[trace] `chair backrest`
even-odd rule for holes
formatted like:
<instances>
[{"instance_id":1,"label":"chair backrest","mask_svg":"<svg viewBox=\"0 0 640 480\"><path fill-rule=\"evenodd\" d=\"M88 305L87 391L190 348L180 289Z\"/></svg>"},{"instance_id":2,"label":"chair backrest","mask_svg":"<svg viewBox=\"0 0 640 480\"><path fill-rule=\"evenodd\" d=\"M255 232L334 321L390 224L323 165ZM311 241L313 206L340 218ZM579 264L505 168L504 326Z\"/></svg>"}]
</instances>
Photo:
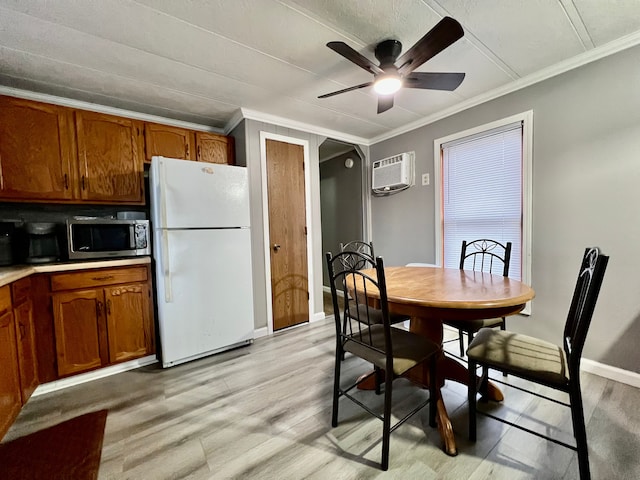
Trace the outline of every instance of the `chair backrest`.
<instances>
[{"instance_id":1,"label":"chair backrest","mask_svg":"<svg viewBox=\"0 0 640 480\"><path fill-rule=\"evenodd\" d=\"M367 348L373 349L387 356L388 367L392 368L392 353L390 323L383 260L381 256L375 259L376 278L362 272L356 265L370 261L367 255L357 252L347 251L339 253L332 257L330 252L326 252L326 257L333 303L337 338L343 345L347 341L353 341ZM379 292L380 306L379 310L368 305L367 296L370 291ZM374 342L374 335L380 328L384 328L384 349L379 348L380 344ZM338 299L338 286L344 293L344 308L340 310ZM349 287L358 286L357 290Z\"/></svg>"},{"instance_id":2,"label":"chair backrest","mask_svg":"<svg viewBox=\"0 0 640 480\"><path fill-rule=\"evenodd\" d=\"M354 240L346 243L340 243L340 252L348 252L362 254L365 258L364 259L360 256L346 255L342 257L342 263L344 268L349 268L354 266L358 269L370 268L374 268L376 264L373 246L373 242L366 242L358 240Z\"/></svg>"},{"instance_id":3,"label":"chair backrest","mask_svg":"<svg viewBox=\"0 0 640 480\"><path fill-rule=\"evenodd\" d=\"M496 273L501 272L504 277L508 277L512 243L508 242L505 244L489 239L479 239L469 242L463 240L461 249L460 266L458 268L491 273Z\"/></svg>"},{"instance_id":4,"label":"chair backrest","mask_svg":"<svg viewBox=\"0 0 640 480\"><path fill-rule=\"evenodd\" d=\"M602 254L596 246L585 250L564 329L564 349L568 360L570 372L570 378L577 378L582 352L606 268L608 263L609 257Z\"/></svg>"}]
</instances>

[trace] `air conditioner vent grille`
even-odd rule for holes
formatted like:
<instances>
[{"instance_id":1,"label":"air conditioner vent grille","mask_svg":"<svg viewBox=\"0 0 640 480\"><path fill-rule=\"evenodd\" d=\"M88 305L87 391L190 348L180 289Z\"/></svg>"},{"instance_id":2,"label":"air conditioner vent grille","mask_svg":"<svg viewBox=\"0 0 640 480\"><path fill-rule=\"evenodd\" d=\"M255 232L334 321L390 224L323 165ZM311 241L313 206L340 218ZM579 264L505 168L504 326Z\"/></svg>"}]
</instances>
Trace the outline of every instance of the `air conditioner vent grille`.
<instances>
[{"instance_id":1,"label":"air conditioner vent grille","mask_svg":"<svg viewBox=\"0 0 640 480\"><path fill-rule=\"evenodd\" d=\"M373 191L378 193L407 188L412 185L413 179L413 170L414 152L408 152L381 159L373 163L372 184Z\"/></svg>"}]
</instances>

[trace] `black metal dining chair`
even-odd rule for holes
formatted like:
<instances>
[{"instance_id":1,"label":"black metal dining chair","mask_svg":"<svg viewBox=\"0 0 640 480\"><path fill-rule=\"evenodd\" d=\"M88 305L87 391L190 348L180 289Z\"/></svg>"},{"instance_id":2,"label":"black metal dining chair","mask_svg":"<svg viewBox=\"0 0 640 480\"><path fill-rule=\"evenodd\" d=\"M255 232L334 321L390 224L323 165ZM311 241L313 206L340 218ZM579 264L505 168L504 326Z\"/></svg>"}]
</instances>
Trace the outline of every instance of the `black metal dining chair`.
<instances>
[{"instance_id":1,"label":"black metal dining chair","mask_svg":"<svg viewBox=\"0 0 640 480\"><path fill-rule=\"evenodd\" d=\"M350 252L360 254L358 255L346 255L341 258L341 267L348 268L352 267L359 270L376 267L374 252L373 242L367 242L359 240L355 240L345 243L340 243L340 252ZM408 316L390 313L390 320L391 324L397 324L409 320ZM377 319L381 322L381 312L376 312L372 310L369 315L375 315Z\"/></svg>"},{"instance_id":2,"label":"black metal dining chair","mask_svg":"<svg viewBox=\"0 0 640 480\"><path fill-rule=\"evenodd\" d=\"M334 307L334 314L336 333L336 344L332 420L332 427L338 426L338 416L339 398L346 397L383 422L381 469L387 471L389 462L389 449L390 433L429 403L429 425L436 427L436 364L440 346L419 335L391 326L389 312L383 261L382 257L377 257L375 275L371 276L354 267L344 267L345 257L351 255L357 262L365 259L364 254L356 252L341 252L334 256L327 252L326 258ZM429 398L421 403L395 424L391 426L391 414L393 381L415 366L427 361L429 368ZM384 405L382 414L373 410L350 392L371 375L366 375L345 387L341 386L341 365L344 352L348 352L374 365L376 388L378 394L384 375ZM369 308L368 293L379 291L380 309ZM339 308L338 298L344 298L344 308ZM339 287L345 295L337 294Z\"/></svg>"},{"instance_id":3,"label":"black metal dining chair","mask_svg":"<svg viewBox=\"0 0 640 480\"><path fill-rule=\"evenodd\" d=\"M492 273L498 273L508 278L512 245L509 241L504 244L491 239L480 239L469 242L462 241L459 270L471 270ZM474 334L482 328L499 328L505 331L506 325L506 317L474 320L448 320L443 323L459 330L458 335L460 357L464 356L464 334L467 334L467 344L471 344Z\"/></svg>"},{"instance_id":4,"label":"black metal dining chair","mask_svg":"<svg viewBox=\"0 0 640 480\"><path fill-rule=\"evenodd\" d=\"M476 413L482 414L568 448L577 452L580 476L581 480L590 480L587 440L580 383L580 363L583 348L609 258L594 247L585 250L565 325L562 347L537 338L512 332L485 328L480 330L467 349L469 380L468 396L469 408L469 439L476 441ZM489 368L496 370L569 394L569 404L544 395L511 385L510 386L571 408L575 446L566 443L497 417L489 413L477 410L476 399L477 394L476 367L481 366L483 371L479 389L482 393L487 385Z\"/></svg>"}]
</instances>

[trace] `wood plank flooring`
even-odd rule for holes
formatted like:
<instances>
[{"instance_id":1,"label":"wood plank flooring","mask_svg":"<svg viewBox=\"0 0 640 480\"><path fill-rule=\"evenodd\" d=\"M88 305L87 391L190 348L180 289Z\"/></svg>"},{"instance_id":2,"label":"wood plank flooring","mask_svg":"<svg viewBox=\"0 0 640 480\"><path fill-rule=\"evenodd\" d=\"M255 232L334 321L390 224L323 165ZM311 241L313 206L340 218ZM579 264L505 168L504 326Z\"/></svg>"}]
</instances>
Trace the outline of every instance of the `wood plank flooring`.
<instances>
[{"instance_id":1,"label":"wood plank flooring","mask_svg":"<svg viewBox=\"0 0 640 480\"><path fill-rule=\"evenodd\" d=\"M3 441L6 441L92 410L109 408L99 478L103 480L120 479L426 479L578 479L576 458L573 452L484 417L478 418L478 442L467 441L466 388L449 381L442 392L452 420L460 453L454 458L443 453L437 430L429 428L427 408L391 434L390 471L379 471L381 423L348 401L340 402L339 427L330 428L334 346L334 325L332 318L256 340L253 345L164 370L155 365L30 399ZM583 387L593 479L640 479L640 390L593 375L584 374ZM566 432L565 439L572 440L569 410L505 386L503 404L486 404L494 413L546 432L558 429ZM400 379L394 389L394 414L400 415L429 394ZM354 357L346 357L343 378L355 378L370 368ZM370 392L358 392L362 400L381 407L383 398ZM457 342L448 347L455 351Z\"/></svg>"}]
</instances>

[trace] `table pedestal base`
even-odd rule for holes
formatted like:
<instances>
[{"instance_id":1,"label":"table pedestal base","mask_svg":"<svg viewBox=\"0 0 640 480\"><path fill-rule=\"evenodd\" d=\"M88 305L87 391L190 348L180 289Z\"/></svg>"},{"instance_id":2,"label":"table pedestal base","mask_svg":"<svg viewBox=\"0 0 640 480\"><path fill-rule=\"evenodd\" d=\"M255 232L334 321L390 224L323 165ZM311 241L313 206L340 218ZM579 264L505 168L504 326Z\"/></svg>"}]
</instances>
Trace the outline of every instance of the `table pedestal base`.
<instances>
[{"instance_id":1,"label":"table pedestal base","mask_svg":"<svg viewBox=\"0 0 640 480\"><path fill-rule=\"evenodd\" d=\"M441 395L441 389L444 385L445 379L452 380L467 386L469 379L468 370L466 366L451 358L441 352L437 366L438 377L436 381L438 385L437 391L436 418L439 433L443 442L443 449L449 456L454 456L458 453L452 426ZM437 344L442 345L443 331L442 323L432 319L422 319L416 318L411 321L410 331L426 337ZM424 388L428 387L430 382L428 365L424 364L415 367L406 372L404 376L413 382ZM492 382L488 382L485 398L496 401L502 401L504 397L501 391ZM371 375L369 379L362 382L357 388L367 390L375 390L375 376ZM477 382L481 378L477 376Z\"/></svg>"}]
</instances>

